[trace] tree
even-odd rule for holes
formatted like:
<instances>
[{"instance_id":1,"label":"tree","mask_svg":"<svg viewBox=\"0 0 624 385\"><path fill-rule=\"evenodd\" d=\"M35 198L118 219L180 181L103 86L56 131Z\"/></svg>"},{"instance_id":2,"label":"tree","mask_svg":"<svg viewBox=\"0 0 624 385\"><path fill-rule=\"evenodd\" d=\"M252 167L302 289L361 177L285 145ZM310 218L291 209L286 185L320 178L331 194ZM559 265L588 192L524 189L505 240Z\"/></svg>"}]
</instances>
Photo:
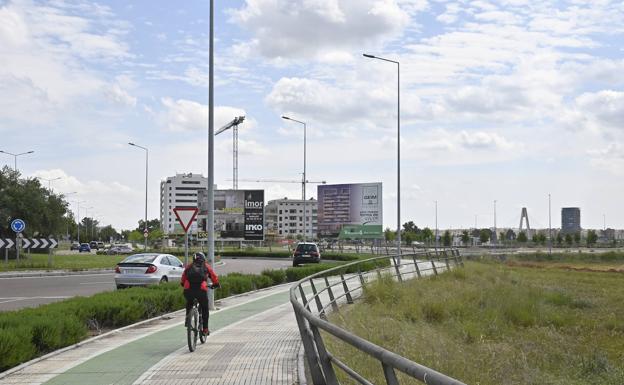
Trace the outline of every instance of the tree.
<instances>
[{"instance_id":1,"label":"tree","mask_svg":"<svg viewBox=\"0 0 624 385\"><path fill-rule=\"evenodd\" d=\"M588 246L590 246L594 245L597 241L598 237L596 231L594 230L588 230L587 237L586 241Z\"/></svg>"},{"instance_id":2,"label":"tree","mask_svg":"<svg viewBox=\"0 0 624 385\"><path fill-rule=\"evenodd\" d=\"M120 235L111 225L109 225L100 229L99 234L99 239L106 241L108 241L111 239L116 240L114 239L119 239Z\"/></svg>"},{"instance_id":3,"label":"tree","mask_svg":"<svg viewBox=\"0 0 624 385\"><path fill-rule=\"evenodd\" d=\"M464 245L468 245L468 244L470 240L470 236L468 231L466 230L462 231L461 240Z\"/></svg>"},{"instance_id":4,"label":"tree","mask_svg":"<svg viewBox=\"0 0 624 385\"><path fill-rule=\"evenodd\" d=\"M402 242L406 244L407 245L411 245L415 239L416 237L414 232L404 232L404 233L402 236Z\"/></svg>"},{"instance_id":5,"label":"tree","mask_svg":"<svg viewBox=\"0 0 624 385\"><path fill-rule=\"evenodd\" d=\"M11 237L15 235L10 228L10 222L16 218L24 219L27 226L23 233L25 237L39 237L56 236L67 233L67 223L64 217L68 211L68 204L65 200L63 195L55 194L50 190L42 187L38 179L34 178L20 178L21 174L17 171L12 170L7 165L0 170L0 237Z\"/></svg>"},{"instance_id":6,"label":"tree","mask_svg":"<svg viewBox=\"0 0 624 385\"><path fill-rule=\"evenodd\" d=\"M444 247L445 246L451 246L452 241L452 237L451 236L450 231L446 230L443 235L442 239Z\"/></svg>"},{"instance_id":7,"label":"tree","mask_svg":"<svg viewBox=\"0 0 624 385\"><path fill-rule=\"evenodd\" d=\"M523 231L522 231L518 234L517 239L517 241L522 243L526 243L528 240L526 233Z\"/></svg>"},{"instance_id":8,"label":"tree","mask_svg":"<svg viewBox=\"0 0 624 385\"><path fill-rule=\"evenodd\" d=\"M420 231L413 221L409 221L403 224L403 228L404 232L411 232L416 234L417 233Z\"/></svg>"},{"instance_id":9,"label":"tree","mask_svg":"<svg viewBox=\"0 0 624 385\"><path fill-rule=\"evenodd\" d=\"M432 231L432 230L427 227L425 227L422 231L421 236L423 241L427 243L431 241L433 239L434 235Z\"/></svg>"},{"instance_id":10,"label":"tree","mask_svg":"<svg viewBox=\"0 0 624 385\"><path fill-rule=\"evenodd\" d=\"M573 242L573 238L571 234L569 234L569 233L565 235L565 241L568 246L571 246Z\"/></svg>"},{"instance_id":11,"label":"tree","mask_svg":"<svg viewBox=\"0 0 624 385\"><path fill-rule=\"evenodd\" d=\"M563 242L563 237L561 233L559 233L561 232L557 233L556 240L557 245L559 245L560 246Z\"/></svg>"},{"instance_id":12,"label":"tree","mask_svg":"<svg viewBox=\"0 0 624 385\"><path fill-rule=\"evenodd\" d=\"M480 232L479 236L481 243L485 243L489 241L491 235L491 231L488 229L481 229Z\"/></svg>"},{"instance_id":13,"label":"tree","mask_svg":"<svg viewBox=\"0 0 624 385\"><path fill-rule=\"evenodd\" d=\"M506 239L506 233L503 231L502 230L499 234L499 241L504 242Z\"/></svg>"},{"instance_id":14,"label":"tree","mask_svg":"<svg viewBox=\"0 0 624 385\"><path fill-rule=\"evenodd\" d=\"M575 233L573 237L574 237L574 241L576 245L579 245L581 240L581 236L579 232Z\"/></svg>"},{"instance_id":15,"label":"tree","mask_svg":"<svg viewBox=\"0 0 624 385\"><path fill-rule=\"evenodd\" d=\"M128 240L131 242L136 242L134 243L142 242L144 239L143 232L141 232L137 230L132 230L128 235Z\"/></svg>"},{"instance_id":16,"label":"tree","mask_svg":"<svg viewBox=\"0 0 624 385\"><path fill-rule=\"evenodd\" d=\"M158 219L147 220L147 228L150 233L156 230L161 228L160 220ZM139 220L137 229L136 230L141 232L142 233L143 233L145 226L144 227L145 221L143 220Z\"/></svg>"},{"instance_id":17,"label":"tree","mask_svg":"<svg viewBox=\"0 0 624 385\"><path fill-rule=\"evenodd\" d=\"M396 236L396 232L392 230L389 227L384 230L384 237L387 242L391 242L395 240Z\"/></svg>"}]
</instances>

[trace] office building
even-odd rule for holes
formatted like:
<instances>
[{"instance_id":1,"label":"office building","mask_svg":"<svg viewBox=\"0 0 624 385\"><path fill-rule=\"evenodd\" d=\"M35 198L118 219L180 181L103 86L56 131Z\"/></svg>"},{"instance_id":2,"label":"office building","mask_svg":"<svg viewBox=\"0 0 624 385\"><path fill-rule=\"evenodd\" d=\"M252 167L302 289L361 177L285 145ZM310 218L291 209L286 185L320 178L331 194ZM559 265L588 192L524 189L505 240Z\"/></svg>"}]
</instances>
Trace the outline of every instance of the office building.
<instances>
[{"instance_id":1,"label":"office building","mask_svg":"<svg viewBox=\"0 0 624 385\"><path fill-rule=\"evenodd\" d=\"M286 238L290 236L295 239L298 235L303 236L303 214L304 202L306 207L306 239L313 239L317 238L317 219L318 203L313 198L307 201L296 199L283 198L283 199L272 200L268 201L265 209L266 221L266 234L268 238Z\"/></svg>"},{"instance_id":2,"label":"office building","mask_svg":"<svg viewBox=\"0 0 624 385\"><path fill-rule=\"evenodd\" d=\"M161 182L160 201L160 215L161 227L164 233L168 234L175 233L183 233L181 227L178 223L173 209L176 207L197 207L197 191L206 188L207 184L207 178L199 174L188 173L190 174L177 174ZM196 223L193 223L192 229L196 229Z\"/></svg>"},{"instance_id":3,"label":"office building","mask_svg":"<svg viewBox=\"0 0 624 385\"><path fill-rule=\"evenodd\" d=\"M581 229L580 208L576 207L569 207L561 209L561 231L565 234L569 234L580 233Z\"/></svg>"}]
</instances>

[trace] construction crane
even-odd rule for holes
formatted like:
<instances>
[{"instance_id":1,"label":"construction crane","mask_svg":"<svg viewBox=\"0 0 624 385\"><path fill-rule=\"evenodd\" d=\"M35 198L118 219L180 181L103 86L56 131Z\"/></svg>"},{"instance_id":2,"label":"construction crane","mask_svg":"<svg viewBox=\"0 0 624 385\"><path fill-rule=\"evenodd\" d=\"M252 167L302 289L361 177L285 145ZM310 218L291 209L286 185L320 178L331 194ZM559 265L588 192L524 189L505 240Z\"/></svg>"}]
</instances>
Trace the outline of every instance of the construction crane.
<instances>
[{"instance_id":1,"label":"construction crane","mask_svg":"<svg viewBox=\"0 0 624 385\"><path fill-rule=\"evenodd\" d=\"M225 125L215 132L215 136L231 128L232 128L233 136L233 189L236 190L238 189L238 125L244 122L245 116L240 116L235 118L230 122Z\"/></svg>"},{"instance_id":2,"label":"construction crane","mask_svg":"<svg viewBox=\"0 0 624 385\"><path fill-rule=\"evenodd\" d=\"M302 185L302 201L303 199L303 189L304 181L289 180L269 179L242 179L240 180L246 182L267 183L301 183ZM305 183L310 184L326 184L326 181L311 181L307 180L309 181L305 181Z\"/></svg>"}]
</instances>

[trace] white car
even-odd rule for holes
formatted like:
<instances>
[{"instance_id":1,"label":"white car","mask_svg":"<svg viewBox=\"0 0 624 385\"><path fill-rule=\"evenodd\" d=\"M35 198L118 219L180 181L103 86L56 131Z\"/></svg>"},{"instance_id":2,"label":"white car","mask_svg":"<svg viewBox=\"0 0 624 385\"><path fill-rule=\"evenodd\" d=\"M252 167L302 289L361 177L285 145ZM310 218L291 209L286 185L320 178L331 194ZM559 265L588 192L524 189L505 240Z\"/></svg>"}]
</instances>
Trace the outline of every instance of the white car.
<instances>
[{"instance_id":1,"label":"white car","mask_svg":"<svg viewBox=\"0 0 624 385\"><path fill-rule=\"evenodd\" d=\"M184 264L176 257L169 254L146 253L130 255L117 265L115 269L115 285L119 289L131 286L143 286L162 283L170 281L180 281L184 268Z\"/></svg>"}]
</instances>

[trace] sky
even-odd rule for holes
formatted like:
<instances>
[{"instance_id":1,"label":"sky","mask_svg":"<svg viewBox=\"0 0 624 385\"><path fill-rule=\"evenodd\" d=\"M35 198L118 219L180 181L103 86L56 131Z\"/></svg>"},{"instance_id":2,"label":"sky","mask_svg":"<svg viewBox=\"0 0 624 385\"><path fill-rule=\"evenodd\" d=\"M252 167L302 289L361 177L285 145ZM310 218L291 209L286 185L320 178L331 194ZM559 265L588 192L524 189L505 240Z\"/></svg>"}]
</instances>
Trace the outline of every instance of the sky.
<instances>
[{"instance_id":1,"label":"sky","mask_svg":"<svg viewBox=\"0 0 624 385\"><path fill-rule=\"evenodd\" d=\"M580 207L582 228L624 227L624 5L621 1L427 0L235 0L215 2L215 130L239 115L247 116L239 131L239 179L274 179L300 181L303 167L303 126L279 118L284 114L307 123L307 180L334 183L383 182L384 226L397 227L397 65L361 56L364 52L400 62L401 223L412 220L420 227L435 227L436 200L438 228L493 227L495 207L497 227L519 227L522 206L527 208L532 228L548 228L548 193L551 197L552 227L561 227L560 207ZM130 141L149 148L148 218L159 218L159 184L166 177L189 172L207 174L208 59L209 9L207 0L125 2L0 0L0 150L16 153L36 151L17 158L19 171L25 176L47 178L54 191L67 194L73 209L120 229L134 228L144 215L145 183L145 151L128 145ZM227 132L215 138L215 182L221 189L232 185L232 136ZM266 199L301 197L300 184L240 182L239 188L265 188ZM14 157L0 153L0 165L13 167ZM316 185L310 184L307 196L316 196Z\"/></svg>"}]
</instances>

